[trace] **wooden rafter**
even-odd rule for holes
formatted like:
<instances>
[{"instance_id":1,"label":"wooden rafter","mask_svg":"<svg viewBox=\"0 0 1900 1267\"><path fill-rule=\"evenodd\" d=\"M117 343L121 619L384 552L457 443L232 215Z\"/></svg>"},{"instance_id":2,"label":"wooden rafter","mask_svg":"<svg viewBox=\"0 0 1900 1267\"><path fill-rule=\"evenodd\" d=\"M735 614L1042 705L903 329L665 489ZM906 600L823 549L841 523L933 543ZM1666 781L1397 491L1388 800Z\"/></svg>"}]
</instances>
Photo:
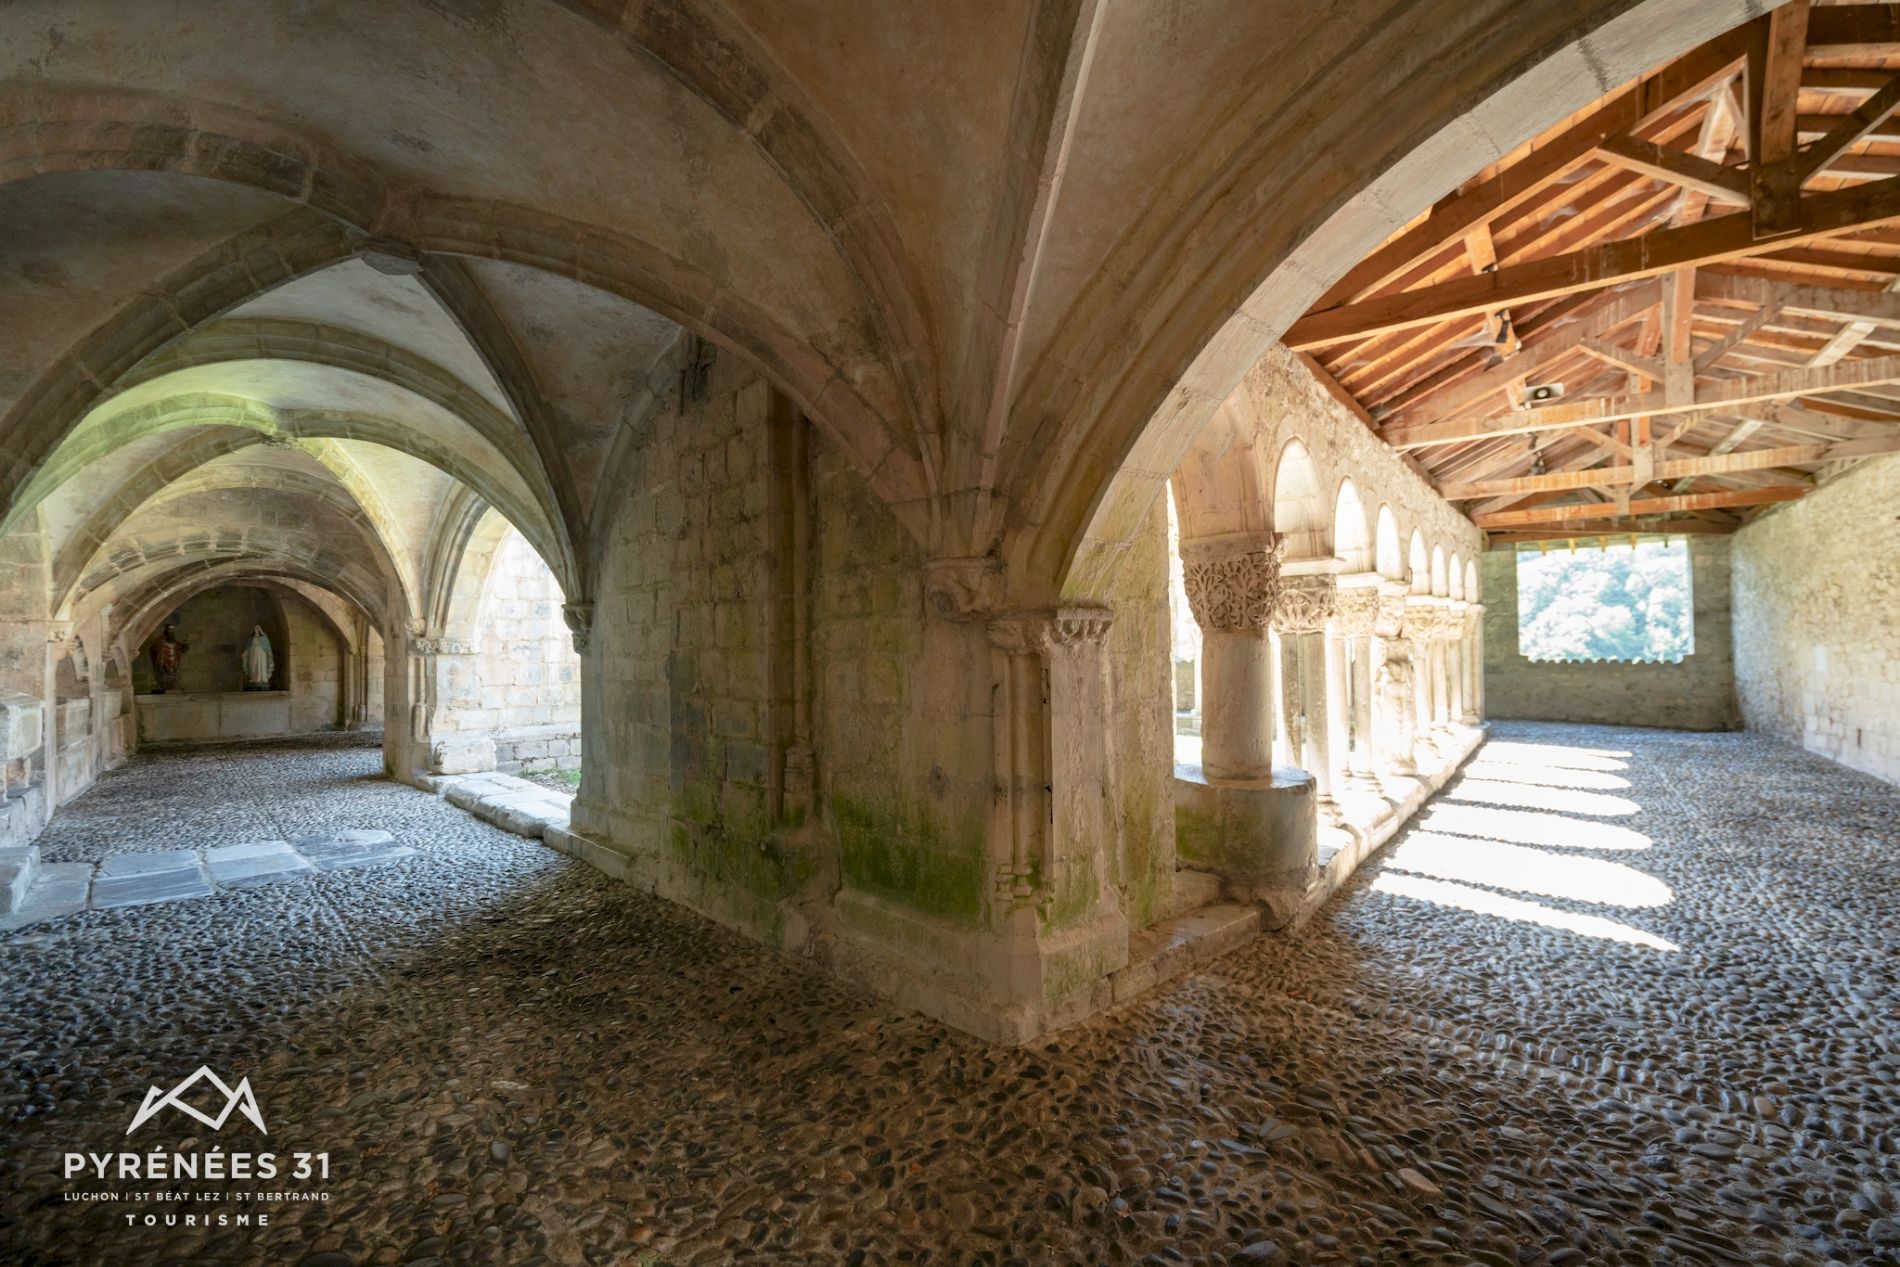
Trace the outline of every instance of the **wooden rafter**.
<instances>
[{"instance_id":1,"label":"wooden rafter","mask_svg":"<svg viewBox=\"0 0 1900 1267\"><path fill-rule=\"evenodd\" d=\"M1309 313L1293 324L1284 337L1288 346L1304 350L1479 313L1532 300L1547 299L1668 273L1683 267L1765 255L1795 243L1829 237L1852 229L1900 220L1900 182L1899 178L1810 196L1799 202L1798 228L1767 240L1756 237L1753 216L1744 212L1586 248L1574 253L1503 268L1492 273Z\"/></svg>"},{"instance_id":2,"label":"wooden rafter","mask_svg":"<svg viewBox=\"0 0 1900 1267\"><path fill-rule=\"evenodd\" d=\"M1631 499L1622 515L1642 516L1675 514L1697 509L1715 509L1762 505L1796 500L1808 491L1801 487L1772 487L1635 499ZM1557 524L1607 518L1603 504L1566 504L1476 515L1473 520L1482 528L1521 526L1535 524Z\"/></svg>"},{"instance_id":3,"label":"wooden rafter","mask_svg":"<svg viewBox=\"0 0 1900 1267\"><path fill-rule=\"evenodd\" d=\"M1761 509L1804 493L1825 463L1900 451L1900 194L1900 6L1816 4L1792 0L1615 92L1489 168L1348 271L1284 336L1332 392L1480 525L1522 537L1689 525L1699 531L1731 531Z\"/></svg>"},{"instance_id":4,"label":"wooden rafter","mask_svg":"<svg viewBox=\"0 0 1900 1267\"><path fill-rule=\"evenodd\" d=\"M1457 501L1515 494L1633 485L1638 487L1656 480L1685 480L1700 477L1830 462L1844 459L1900 452L1900 427L1892 436L1880 439L1772 448L1658 462L1644 479L1638 466L1598 467L1581 471L1519 477L1441 486L1439 492L1449 500Z\"/></svg>"}]
</instances>

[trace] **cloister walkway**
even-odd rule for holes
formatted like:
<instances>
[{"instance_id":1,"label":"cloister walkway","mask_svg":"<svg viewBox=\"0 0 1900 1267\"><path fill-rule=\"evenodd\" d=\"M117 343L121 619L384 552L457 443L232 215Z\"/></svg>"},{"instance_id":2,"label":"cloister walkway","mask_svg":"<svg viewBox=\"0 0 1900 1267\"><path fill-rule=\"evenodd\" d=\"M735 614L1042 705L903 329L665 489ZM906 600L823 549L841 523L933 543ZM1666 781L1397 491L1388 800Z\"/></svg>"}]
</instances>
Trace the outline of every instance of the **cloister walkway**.
<instances>
[{"instance_id":1,"label":"cloister walkway","mask_svg":"<svg viewBox=\"0 0 1900 1267\"><path fill-rule=\"evenodd\" d=\"M1099 1262L1870 1263L1900 1255L1900 791L1764 738L1503 723L1458 781L1300 933L1268 937L1030 1050L1001 1050L853 991L817 972L381 776L377 752L338 741L141 756L63 812L41 844L54 861L355 828L390 830L414 859L140 908L88 912L0 937L0 1261L146 1263ZM64 1192L154 1187L62 1179L63 1152L118 1150L148 1085L172 1085L200 1065L250 1081L276 1148L329 1152L328 1202L272 1205L268 1228L177 1228L156 1252L110 1203L67 1203ZM231 1125L218 1139L227 1149L262 1146Z\"/></svg>"}]
</instances>

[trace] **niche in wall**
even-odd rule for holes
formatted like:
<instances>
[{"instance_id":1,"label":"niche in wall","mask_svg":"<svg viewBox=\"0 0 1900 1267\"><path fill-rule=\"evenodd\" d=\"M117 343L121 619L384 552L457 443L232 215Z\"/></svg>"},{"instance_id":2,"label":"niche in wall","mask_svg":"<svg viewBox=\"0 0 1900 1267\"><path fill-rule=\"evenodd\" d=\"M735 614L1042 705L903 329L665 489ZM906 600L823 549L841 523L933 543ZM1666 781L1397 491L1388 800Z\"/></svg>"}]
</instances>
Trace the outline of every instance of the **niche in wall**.
<instances>
[{"instance_id":1,"label":"niche in wall","mask_svg":"<svg viewBox=\"0 0 1900 1267\"><path fill-rule=\"evenodd\" d=\"M241 656L254 626L262 626L271 641L275 662L270 689L287 690L293 650L283 600L273 591L257 586L233 584L208 589L189 598L141 644L132 669L138 693L155 691L157 684L150 657L151 646L163 637L164 622L176 625L176 637L190 648L181 661L177 691L185 693L239 692L244 688Z\"/></svg>"}]
</instances>

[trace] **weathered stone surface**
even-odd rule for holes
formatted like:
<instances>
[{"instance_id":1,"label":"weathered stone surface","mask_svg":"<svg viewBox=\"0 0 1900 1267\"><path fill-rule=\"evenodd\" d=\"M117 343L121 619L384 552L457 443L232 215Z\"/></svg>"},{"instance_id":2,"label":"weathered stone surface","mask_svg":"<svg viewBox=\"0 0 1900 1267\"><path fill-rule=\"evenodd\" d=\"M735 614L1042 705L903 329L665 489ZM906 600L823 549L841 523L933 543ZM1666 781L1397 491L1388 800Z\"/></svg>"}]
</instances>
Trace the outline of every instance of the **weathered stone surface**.
<instances>
[{"instance_id":1,"label":"weathered stone surface","mask_svg":"<svg viewBox=\"0 0 1900 1267\"><path fill-rule=\"evenodd\" d=\"M1802 500L1752 522L1733 537L1737 686L1747 726L1780 736L1851 767L1900 783L1900 594L1900 532L1892 513L1900 498L1900 456L1886 456L1847 469Z\"/></svg>"}]
</instances>

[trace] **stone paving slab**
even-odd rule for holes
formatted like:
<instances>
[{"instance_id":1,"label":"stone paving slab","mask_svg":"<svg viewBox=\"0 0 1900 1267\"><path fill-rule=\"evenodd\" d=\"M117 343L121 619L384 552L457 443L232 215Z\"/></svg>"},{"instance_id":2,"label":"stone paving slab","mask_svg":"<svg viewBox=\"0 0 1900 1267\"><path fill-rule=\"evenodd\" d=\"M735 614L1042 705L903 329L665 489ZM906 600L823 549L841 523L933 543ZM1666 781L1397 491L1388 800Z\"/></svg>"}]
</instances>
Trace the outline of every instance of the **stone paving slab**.
<instances>
[{"instance_id":1,"label":"stone paving slab","mask_svg":"<svg viewBox=\"0 0 1900 1267\"><path fill-rule=\"evenodd\" d=\"M213 889L201 866L194 864L188 867L115 876L102 874L95 879L92 886L91 904L96 910L172 901L209 895Z\"/></svg>"},{"instance_id":2,"label":"stone paving slab","mask_svg":"<svg viewBox=\"0 0 1900 1267\"><path fill-rule=\"evenodd\" d=\"M39 864L38 848L31 846L10 846L0 849L0 915L17 909L25 900Z\"/></svg>"},{"instance_id":3,"label":"stone paving slab","mask_svg":"<svg viewBox=\"0 0 1900 1267\"><path fill-rule=\"evenodd\" d=\"M196 866L200 859L193 850L172 850L146 853L123 853L110 855L100 862L100 873L105 876L126 876L165 871L172 871Z\"/></svg>"},{"instance_id":4,"label":"stone paving slab","mask_svg":"<svg viewBox=\"0 0 1900 1267\"><path fill-rule=\"evenodd\" d=\"M0 911L0 930L8 930L86 910L147 905L204 896L221 889L244 889L303 878L322 872L378 865L414 857L419 851L397 843L392 833L378 829L347 829L286 840L255 841L198 849L127 851L105 855L99 862L39 863L36 849L21 850L33 883L16 903Z\"/></svg>"},{"instance_id":5,"label":"stone paving slab","mask_svg":"<svg viewBox=\"0 0 1900 1267\"><path fill-rule=\"evenodd\" d=\"M298 878L315 870L309 860L292 848L287 840L207 850L207 865L218 886L233 888L248 887Z\"/></svg>"},{"instance_id":6,"label":"stone paving slab","mask_svg":"<svg viewBox=\"0 0 1900 1267\"><path fill-rule=\"evenodd\" d=\"M88 863L42 863L37 867L32 888L23 901L8 915L0 918L0 930L9 930L29 924L73 914L87 908L94 868Z\"/></svg>"}]
</instances>

